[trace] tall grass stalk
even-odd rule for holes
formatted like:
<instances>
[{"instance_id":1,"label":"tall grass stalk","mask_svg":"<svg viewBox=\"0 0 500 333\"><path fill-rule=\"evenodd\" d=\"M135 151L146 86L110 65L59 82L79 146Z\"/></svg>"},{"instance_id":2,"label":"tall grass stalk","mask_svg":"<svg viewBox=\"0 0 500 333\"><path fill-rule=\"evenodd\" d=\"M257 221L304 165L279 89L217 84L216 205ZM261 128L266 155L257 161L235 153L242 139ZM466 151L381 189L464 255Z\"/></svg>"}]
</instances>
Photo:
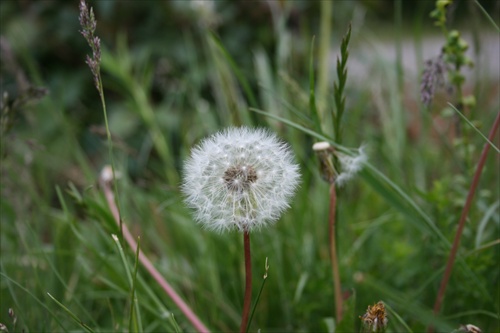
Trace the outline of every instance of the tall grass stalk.
<instances>
[{"instance_id":1,"label":"tall grass stalk","mask_svg":"<svg viewBox=\"0 0 500 333\"><path fill-rule=\"evenodd\" d=\"M80 24L82 29L81 33L87 41L93 52L91 57L88 56L86 61L93 75L94 83L99 95L104 117L105 126L108 145L108 152L110 160L113 179L116 179L116 169L113 151L113 143L109 126L108 118L105 100L100 67L101 65L101 51L100 38L94 34L97 26L97 23L92 6L89 10L85 0L80 0L80 4L79 8L80 12ZM114 192L116 197L118 198L118 192L117 183L114 181ZM119 200L117 200L117 204L118 216L121 216L120 212L121 210ZM120 230L120 237L122 237L122 222L120 218L119 222Z\"/></svg>"}]
</instances>

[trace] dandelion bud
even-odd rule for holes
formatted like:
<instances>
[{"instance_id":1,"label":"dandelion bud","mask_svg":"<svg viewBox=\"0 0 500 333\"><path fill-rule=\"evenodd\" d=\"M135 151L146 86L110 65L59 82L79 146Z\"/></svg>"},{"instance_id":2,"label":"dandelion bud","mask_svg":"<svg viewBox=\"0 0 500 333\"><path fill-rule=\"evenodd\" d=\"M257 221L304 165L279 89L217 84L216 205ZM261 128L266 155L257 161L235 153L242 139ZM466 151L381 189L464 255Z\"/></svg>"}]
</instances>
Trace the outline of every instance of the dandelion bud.
<instances>
[{"instance_id":1,"label":"dandelion bud","mask_svg":"<svg viewBox=\"0 0 500 333\"><path fill-rule=\"evenodd\" d=\"M335 182L336 172L332 160L333 147L327 142L318 142L313 145L313 149L316 153L319 159L320 163L320 174L323 180L331 184Z\"/></svg>"},{"instance_id":2,"label":"dandelion bud","mask_svg":"<svg viewBox=\"0 0 500 333\"><path fill-rule=\"evenodd\" d=\"M294 193L300 179L299 168L293 161L293 155L287 144L280 141L274 134L262 129L253 129L243 127L226 129L204 140L192 150L190 158L185 162L182 190L185 195L187 205L195 210L195 218L207 228L219 232L235 229L241 231L248 231L259 228L278 219L281 214L289 205L288 203Z\"/></svg>"}]
</instances>

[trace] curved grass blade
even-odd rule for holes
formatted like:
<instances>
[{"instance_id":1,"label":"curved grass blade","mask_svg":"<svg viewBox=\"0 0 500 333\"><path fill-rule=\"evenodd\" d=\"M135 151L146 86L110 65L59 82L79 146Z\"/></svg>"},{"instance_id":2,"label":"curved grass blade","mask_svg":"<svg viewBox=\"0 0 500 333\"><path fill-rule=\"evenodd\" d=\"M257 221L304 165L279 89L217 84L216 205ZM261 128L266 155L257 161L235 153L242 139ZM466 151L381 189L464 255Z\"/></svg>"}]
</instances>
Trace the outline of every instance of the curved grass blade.
<instances>
[{"instance_id":1,"label":"curved grass blade","mask_svg":"<svg viewBox=\"0 0 500 333\"><path fill-rule=\"evenodd\" d=\"M271 114L268 112L254 108L249 108L250 111L256 112L267 116L280 121L289 126L299 130L305 133L310 135L315 138L322 141L328 141L329 143L340 151L347 153L349 153L348 149L334 142L333 138L330 137L325 134L321 134L314 131L294 122L279 116Z\"/></svg>"},{"instance_id":2,"label":"curved grass blade","mask_svg":"<svg viewBox=\"0 0 500 333\"><path fill-rule=\"evenodd\" d=\"M385 307L397 321L398 322L404 327L405 332L409 333L413 333L413 331L411 329L398 313L390 306L386 303L384 301L384 305Z\"/></svg>"},{"instance_id":3,"label":"curved grass blade","mask_svg":"<svg viewBox=\"0 0 500 333\"><path fill-rule=\"evenodd\" d=\"M476 5L479 7L490 23L496 28L497 32L500 32L500 28L495 22L492 18L484 8L479 2L478 0L475 0Z\"/></svg>"},{"instance_id":4,"label":"curved grass blade","mask_svg":"<svg viewBox=\"0 0 500 333\"><path fill-rule=\"evenodd\" d=\"M240 70L236 63L224 46L220 40L214 33L210 32L209 36L215 44L220 50L234 72L243 89L251 106L258 106L257 100L255 97L247 80Z\"/></svg>"},{"instance_id":5,"label":"curved grass blade","mask_svg":"<svg viewBox=\"0 0 500 333\"><path fill-rule=\"evenodd\" d=\"M448 102L448 104L455 112L459 114L462 119L480 135L496 152L500 154L500 149L496 147L496 145L492 142L476 127L472 124L466 116L462 113L452 104Z\"/></svg>"},{"instance_id":6,"label":"curved grass blade","mask_svg":"<svg viewBox=\"0 0 500 333\"><path fill-rule=\"evenodd\" d=\"M253 307L251 311L246 329L246 331L247 333L249 329L251 324L252 319L254 314L261 295L266 281L268 276L268 271L269 267L268 263L268 259L266 256L265 269L265 274L264 274L262 283L258 294Z\"/></svg>"},{"instance_id":7,"label":"curved grass blade","mask_svg":"<svg viewBox=\"0 0 500 333\"><path fill-rule=\"evenodd\" d=\"M140 241L140 237L138 237L136 253L135 260L134 269L132 278L132 282L130 294L131 305L130 310L131 314L129 324L129 331L132 332L134 327L136 332L143 332L142 324L139 305L136 296L136 289L137 273L139 258Z\"/></svg>"},{"instance_id":8,"label":"curved grass blade","mask_svg":"<svg viewBox=\"0 0 500 333\"><path fill-rule=\"evenodd\" d=\"M58 305L77 323L86 331L92 333L94 333L94 330L93 330L76 316L75 314L55 298L49 293L47 291L47 295Z\"/></svg>"},{"instance_id":9,"label":"curved grass blade","mask_svg":"<svg viewBox=\"0 0 500 333\"><path fill-rule=\"evenodd\" d=\"M124 253L123 249L120 243L118 236L112 233L113 240L117 248L125 270L127 278L129 282L131 289L132 296L131 303L131 308L135 303L133 295L135 278L130 271L129 265ZM140 315L138 306L134 306L135 311L131 311L130 316L131 314L129 325L135 324L133 328L129 327L130 331L142 332L142 327L138 327L142 324L139 319Z\"/></svg>"},{"instance_id":10,"label":"curved grass blade","mask_svg":"<svg viewBox=\"0 0 500 333\"><path fill-rule=\"evenodd\" d=\"M68 332L66 328L64 327L62 323L54 313L49 309L47 305L34 295L27 289L17 282L4 273L0 271L0 276L1 276L7 279L11 283L25 292L29 295L46 310L47 310L54 319L60 326L63 330L64 332ZM3 265L1 266L2 270L3 270Z\"/></svg>"}]
</instances>

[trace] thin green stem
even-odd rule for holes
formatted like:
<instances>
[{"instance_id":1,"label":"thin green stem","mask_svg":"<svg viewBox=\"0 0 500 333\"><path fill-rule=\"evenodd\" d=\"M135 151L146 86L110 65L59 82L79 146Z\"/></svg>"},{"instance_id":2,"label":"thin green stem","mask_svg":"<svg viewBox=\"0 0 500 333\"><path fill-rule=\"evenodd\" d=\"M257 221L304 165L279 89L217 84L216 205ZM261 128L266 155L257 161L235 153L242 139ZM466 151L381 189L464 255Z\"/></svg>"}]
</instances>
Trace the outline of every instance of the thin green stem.
<instances>
[{"instance_id":1,"label":"thin green stem","mask_svg":"<svg viewBox=\"0 0 500 333\"><path fill-rule=\"evenodd\" d=\"M496 147L494 143L485 136L480 130L476 128L472 122L451 103L448 103L449 106L471 127L498 153L500 153L500 149Z\"/></svg>"},{"instance_id":2,"label":"thin green stem","mask_svg":"<svg viewBox=\"0 0 500 333\"><path fill-rule=\"evenodd\" d=\"M249 327L251 324L252 319L259 301L261 295L265 285L266 280L267 281L269 265L268 267L268 258L266 257L265 269L265 273L263 277L262 283L256 299L254 305L250 314L250 317L248 321L247 328L247 332L249 329Z\"/></svg>"},{"instance_id":3,"label":"thin green stem","mask_svg":"<svg viewBox=\"0 0 500 333\"><path fill-rule=\"evenodd\" d=\"M478 0L475 0L476 5L479 7L490 23L494 26L498 33L499 31L500 33L500 28L495 22L493 19L479 2Z\"/></svg>"},{"instance_id":4,"label":"thin green stem","mask_svg":"<svg viewBox=\"0 0 500 333\"><path fill-rule=\"evenodd\" d=\"M103 110L104 119L108 145L108 152L111 164L112 171L113 185L113 190L116 201L117 208L119 220L120 236L121 240L123 240L123 231L121 215L121 211L120 202L118 198L118 192L115 162L113 152L113 143L109 126L106 105L105 101L101 75L99 71L98 75L99 79L99 94Z\"/></svg>"}]
</instances>

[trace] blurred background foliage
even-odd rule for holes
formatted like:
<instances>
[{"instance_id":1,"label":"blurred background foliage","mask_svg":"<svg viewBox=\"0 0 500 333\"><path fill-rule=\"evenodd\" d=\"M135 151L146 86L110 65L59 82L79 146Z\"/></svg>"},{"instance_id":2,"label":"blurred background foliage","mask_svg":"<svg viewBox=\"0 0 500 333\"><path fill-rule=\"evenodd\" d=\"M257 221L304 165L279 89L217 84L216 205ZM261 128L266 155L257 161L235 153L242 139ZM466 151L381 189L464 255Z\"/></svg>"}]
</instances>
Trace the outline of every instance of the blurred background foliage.
<instances>
[{"instance_id":1,"label":"blurred background foliage","mask_svg":"<svg viewBox=\"0 0 500 333\"><path fill-rule=\"evenodd\" d=\"M243 293L242 243L238 234L216 235L203 230L193 222L178 193L182 164L191 146L210 133L235 123L270 127L291 144L302 167L303 183L291 209L277 225L253 236L256 290L266 257L270 257L270 275L256 312L252 330L309 332L327 331L334 311L327 241L328 187L318 175L312 137L247 108L254 107L306 126L310 125L308 79L312 35L320 43L322 1L128 1L108 0L90 2L97 17L97 35L101 38L103 83L120 178L119 198L125 223L141 238L142 249L213 331L228 331L238 326ZM128 285L109 234L118 232L95 181L102 167L109 162L101 104L84 57L91 52L80 32L77 1L3 1L0 5L2 119L1 124L1 248L0 323L13 327L6 309L14 308L18 317L17 328L29 331L74 331L78 326L45 295L48 291L97 331L123 331L128 325ZM426 56L422 40L440 35L429 16L435 1L362 0L333 2L328 53L329 68L322 68L315 50L314 55L316 75L327 72L327 96L317 96L320 107L327 110L333 102L331 92L340 41L350 22L353 27L346 93L347 109L343 141L349 148L367 144L371 163L392 181L383 183L366 173L341 190L339 206L341 273L345 293L356 294L353 316L362 315L367 306L383 299L416 331L422 331L432 319L431 310L456 225L483 141L471 131L467 143L457 142L446 102L453 102L443 88L429 111L419 104L419 76ZM462 250L452 277L439 327L446 329L471 322L490 332L499 330L499 252L498 179L499 155L489 158L462 241ZM478 57L489 52L488 42L481 37L494 31L473 1L455 1L449 24L468 34L476 67L469 73L466 89L476 95L477 105L467 116L485 133L499 109L498 69L485 67ZM190 331L189 323L144 273L138 291L146 331L174 330L165 313L172 311L182 330ZM413 44L414 71L399 68L404 59L387 59L376 47L402 50L406 42ZM499 21L500 1L479 1L495 22ZM243 88L229 56L250 87L250 94ZM390 185L397 184L411 201L402 201ZM392 316L389 331L397 332L405 329ZM425 224L426 218L439 229L438 233ZM410 208L412 203L423 209L420 215ZM487 58L498 62L498 50Z\"/></svg>"}]
</instances>

